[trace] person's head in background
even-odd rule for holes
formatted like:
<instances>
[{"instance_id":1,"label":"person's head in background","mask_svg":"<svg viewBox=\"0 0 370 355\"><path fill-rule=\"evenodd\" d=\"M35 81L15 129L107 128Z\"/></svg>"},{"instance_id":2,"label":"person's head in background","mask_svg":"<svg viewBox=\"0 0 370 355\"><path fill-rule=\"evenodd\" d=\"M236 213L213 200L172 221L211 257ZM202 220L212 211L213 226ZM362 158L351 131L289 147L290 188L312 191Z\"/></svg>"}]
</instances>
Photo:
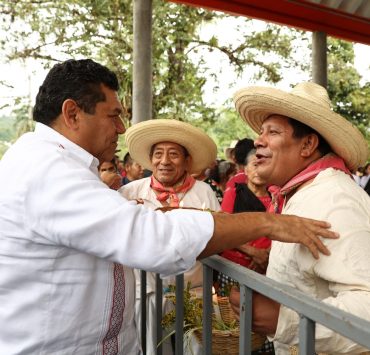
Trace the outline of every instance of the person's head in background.
<instances>
[{"instance_id":1,"label":"person's head in background","mask_svg":"<svg viewBox=\"0 0 370 355\"><path fill-rule=\"evenodd\" d=\"M238 140L233 140L230 144L230 146L224 149L224 151L225 159L231 162L235 163L235 159L234 155L235 145L237 144Z\"/></svg>"},{"instance_id":2,"label":"person's head in background","mask_svg":"<svg viewBox=\"0 0 370 355\"><path fill-rule=\"evenodd\" d=\"M231 177L236 174L237 170L236 169L236 164L233 163L229 161L224 160L220 160L215 167L210 170L210 174L209 177L216 186L218 186L221 191L224 192L226 188L226 184L227 182L230 178Z\"/></svg>"},{"instance_id":3,"label":"person's head in background","mask_svg":"<svg viewBox=\"0 0 370 355\"><path fill-rule=\"evenodd\" d=\"M262 196L267 194L267 185L266 180L260 177L257 172L257 167L256 148L249 151L245 160L245 173L248 178L246 179L246 183L249 189L257 196Z\"/></svg>"},{"instance_id":4,"label":"person's head in background","mask_svg":"<svg viewBox=\"0 0 370 355\"><path fill-rule=\"evenodd\" d=\"M197 172L191 174L196 180L203 181L207 180L210 176L211 170L215 168L217 166L218 162L217 160L214 160L210 166L203 169Z\"/></svg>"},{"instance_id":5,"label":"person's head in background","mask_svg":"<svg viewBox=\"0 0 370 355\"><path fill-rule=\"evenodd\" d=\"M254 143L253 139L245 138L240 140L236 143L234 150L234 159L235 163L237 166L237 171L243 171L246 158L249 152L254 149Z\"/></svg>"},{"instance_id":6,"label":"person's head in background","mask_svg":"<svg viewBox=\"0 0 370 355\"><path fill-rule=\"evenodd\" d=\"M126 173L126 177L128 181L132 181L140 179L144 177L144 171L141 165L132 159L128 151L124 156L123 161L123 165Z\"/></svg>"},{"instance_id":7,"label":"person's head in background","mask_svg":"<svg viewBox=\"0 0 370 355\"><path fill-rule=\"evenodd\" d=\"M122 176L123 171L124 173L124 168L123 161L121 161L118 155L116 154L114 158L115 159L115 163L117 168L118 175L119 174ZM119 151L116 151L117 154Z\"/></svg>"},{"instance_id":8,"label":"person's head in background","mask_svg":"<svg viewBox=\"0 0 370 355\"><path fill-rule=\"evenodd\" d=\"M368 163L364 166L363 171L363 175L367 176L370 175L370 163Z\"/></svg>"},{"instance_id":9,"label":"person's head in background","mask_svg":"<svg viewBox=\"0 0 370 355\"><path fill-rule=\"evenodd\" d=\"M106 161L101 163L98 167L99 175L101 175L101 173L106 172L113 173L117 173L117 168L115 159L110 160L112 161Z\"/></svg>"},{"instance_id":10,"label":"person's head in background","mask_svg":"<svg viewBox=\"0 0 370 355\"><path fill-rule=\"evenodd\" d=\"M122 107L117 94L119 87L116 75L107 68L89 59L83 60L69 60L55 65L49 72L39 90L33 111L33 119L52 128L91 154L101 162L109 161L114 157L117 146L118 136L126 131L121 119Z\"/></svg>"},{"instance_id":11,"label":"person's head in background","mask_svg":"<svg viewBox=\"0 0 370 355\"><path fill-rule=\"evenodd\" d=\"M98 169L99 175L101 180L110 188L115 190L119 189L122 185L121 181L121 177L118 173L117 167L115 162L115 158L114 158L110 161L106 161L99 164Z\"/></svg>"}]
</instances>

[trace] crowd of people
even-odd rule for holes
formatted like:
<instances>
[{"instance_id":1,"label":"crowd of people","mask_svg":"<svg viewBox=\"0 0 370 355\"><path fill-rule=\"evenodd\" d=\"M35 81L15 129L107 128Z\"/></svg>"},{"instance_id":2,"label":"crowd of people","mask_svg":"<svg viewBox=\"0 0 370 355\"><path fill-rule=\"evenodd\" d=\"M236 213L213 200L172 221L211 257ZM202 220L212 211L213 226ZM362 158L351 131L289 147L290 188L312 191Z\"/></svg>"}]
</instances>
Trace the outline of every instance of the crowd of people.
<instances>
[{"instance_id":1,"label":"crowd of people","mask_svg":"<svg viewBox=\"0 0 370 355\"><path fill-rule=\"evenodd\" d=\"M148 271L147 306L148 314L154 314L154 273L160 273L165 286L174 282L174 275L183 273L194 289L202 286L201 258L217 254L346 311L370 321L370 199L366 193L369 171L367 143L361 133L341 116L332 111L327 91L319 85L309 82L298 84L289 92L271 88L250 86L240 90L234 96L235 107L241 117L257 134L255 141L247 137L237 141L223 159L217 159L217 146L205 132L185 122L159 119L137 123L126 130L120 117L122 107L118 97L117 76L107 68L91 60L70 60L53 66L40 88L34 108L35 131L25 134L6 153L0 163L0 267L0 352L6 354L142 354L137 325L140 321L140 302L138 269ZM299 314L258 293L253 293L253 331L269 336L268 353L289 354L290 347L298 344ZM358 354L369 350L318 324L315 333L316 352ZM234 281L219 273L214 279L217 292L228 297L237 317L239 310L239 290ZM155 330L148 322L147 354L156 353ZM124 133L128 151L121 161L116 155L118 136ZM356 169L365 165L363 176L356 180ZM165 354L173 353L170 345Z\"/></svg>"}]
</instances>

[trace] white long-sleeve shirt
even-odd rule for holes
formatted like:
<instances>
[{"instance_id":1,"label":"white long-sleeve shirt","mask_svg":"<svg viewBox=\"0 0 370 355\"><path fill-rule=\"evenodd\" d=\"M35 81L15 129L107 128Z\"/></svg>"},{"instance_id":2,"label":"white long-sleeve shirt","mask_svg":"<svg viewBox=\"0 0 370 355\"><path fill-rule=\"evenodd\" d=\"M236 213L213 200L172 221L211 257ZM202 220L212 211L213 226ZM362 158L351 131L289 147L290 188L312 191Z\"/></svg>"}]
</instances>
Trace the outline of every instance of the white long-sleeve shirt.
<instances>
[{"instance_id":1,"label":"white long-sleeve shirt","mask_svg":"<svg viewBox=\"0 0 370 355\"><path fill-rule=\"evenodd\" d=\"M283 214L292 214L315 219L328 221L332 225L332 229L340 234L340 239L322 239L331 252L330 256L321 255L319 260L314 259L308 249L300 245L272 241L272 245L267 273L268 277L296 288L308 295L355 315L370 321L370 198L349 176L340 171L332 169L326 169L317 176L314 181L295 193L283 208ZM296 345L298 341L299 316L296 312L282 305L280 311L276 333L273 339L275 343L275 351L277 355L289 354L288 345ZM367 349L316 323L316 351L332 354L358 354Z\"/></svg>"},{"instance_id":2,"label":"white long-sleeve shirt","mask_svg":"<svg viewBox=\"0 0 370 355\"><path fill-rule=\"evenodd\" d=\"M140 268L167 275L184 272L194 264L196 257L204 248L213 233L213 219L210 213L187 210L170 212L165 214L128 202L124 198L101 182L97 172L98 161L90 154L49 127L38 123L34 132L23 135L6 153L0 163L0 354L66 354L140 354L141 350L137 340L137 332L134 322L134 281L132 268Z\"/></svg>"}]
</instances>

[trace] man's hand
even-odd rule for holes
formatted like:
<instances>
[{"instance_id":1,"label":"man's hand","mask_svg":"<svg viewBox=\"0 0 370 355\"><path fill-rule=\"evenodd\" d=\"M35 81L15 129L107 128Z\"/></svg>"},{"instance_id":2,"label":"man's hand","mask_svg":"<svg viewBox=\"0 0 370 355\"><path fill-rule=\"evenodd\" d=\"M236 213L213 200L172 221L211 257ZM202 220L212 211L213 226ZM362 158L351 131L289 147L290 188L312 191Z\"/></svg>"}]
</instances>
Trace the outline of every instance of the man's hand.
<instances>
[{"instance_id":1,"label":"man's hand","mask_svg":"<svg viewBox=\"0 0 370 355\"><path fill-rule=\"evenodd\" d=\"M253 306L252 315L252 330L257 333L262 334L275 334L278 321L280 306L280 304L258 293L254 292L253 295L252 308ZM240 293L238 288L234 286L231 290L229 298L230 304L232 309L236 315L239 320L240 300ZM245 306L250 307L250 304Z\"/></svg>"},{"instance_id":2,"label":"man's hand","mask_svg":"<svg viewBox=\"0 0 370 355\"><path fill-rule=\"evenodd\" d=\"M338 238L339 234L331 231L328 229L331 225L326 222L294 216L286 215L270 215L271 217L275 217L277 221L272 221L271 226L270 224L271 229L267 236L271 239L284 242L296 243L300 243L306 246L317 260L319 257L319 252L330 256L330 252L320 239L320 237L331 238Z\"/></svg>"},{"instance_id":3,"label":"man's hand","mask_svg":"<svg viewBox=\"0 0 370 355\"><path fill-rule=\"evenodd\" d=\"M250 269L260 273L265 273L267 268L269 258L270 248L266 249L262 248L258 248L245 244L243 245L236 248L236 249L246 254L247 257L251 258L251 262L248 267Z\"/></svg>"}]
</instances>

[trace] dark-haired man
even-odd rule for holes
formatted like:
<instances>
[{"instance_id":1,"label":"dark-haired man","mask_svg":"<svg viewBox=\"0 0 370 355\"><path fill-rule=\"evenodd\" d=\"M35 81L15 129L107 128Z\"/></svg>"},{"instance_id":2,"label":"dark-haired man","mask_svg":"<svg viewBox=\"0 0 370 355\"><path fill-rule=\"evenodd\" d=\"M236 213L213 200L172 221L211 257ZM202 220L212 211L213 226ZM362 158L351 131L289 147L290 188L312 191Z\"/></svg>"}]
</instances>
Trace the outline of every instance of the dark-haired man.
<instances>
[{"instance_id":1,"label":"dark-haired man","mask_svg":"<svg viewBox=\"0 0 370 355\"><path fill-rule=\"evenodd\" d=\"M125 185L133 181L138 180L144 177L144 171L142 167L139 163L132 159L129 152L127 152L124 157L123 162L124 169L126 174L125 175L122 180L122 185Z\"/></svg>"},{"instance_id":2,"label":"dark-haired man","mask_svg":"<svg viewBox=\"0 0 370 355\"><path fill-rule=\"evenodd\" d=\"M317 236L335 237L326 224L296 217L276 217L263 214L231 216L216 216L207 212L191 211L155 212L128 202L114 190L108 188L98 177L98 162L109 161L114 157L119 135L126 131L121 119L122 108L118 95L118 78L107 68L91 60L68 60L53 67L40 87L34 108L35 131L23 135L6 153L0 163L0 330L0 354L141 354L134 322L134 281L132 268L146 269L167 275L185 271L193 265L197 257L203 257L246 242L256 235L266 235L279 240L302 242L318 257L318 250L328 252ZM305 230L305 235L297 237L293 234L295 229Z\"/></svg>"},{"instance_id":3,"label":"dark-haired man","mask_svg":"<svg viewBox=\"0 0 370 355\"><path fill-rule=\"evenodd\" d=\"M255 140L258 175L269 183L278 186L279 190L273 197L273 205L275 212L279 212L279 206L283 205L282 213L327 220L340 232L341 238L335 241L325 241L332 251L331 257L316 260L297 245L290 245L273 241L266 276L291 286L317 299L370 321L370 200L364 191L353 181L351 173L367 159L368 155L367 143L361 133L345 119L331 110L329 98L325 88L313 83L303 83L298 85L289 93L276 89L260 87L248 87L237 92L234 99L238 110L242 117L260 136ZM280 355L289 353L289 346L295 346L298 342L299 315L294 311L259 294L255 294L253 300L253 325L254 331L271 335L275 345L275 353ZM315 331L316 351L333 354L342 353L358 354L367 349L318 324ZM234 289L230 297L234 310L238 311L239 292Z\"/></svg>"}]
</instances>

